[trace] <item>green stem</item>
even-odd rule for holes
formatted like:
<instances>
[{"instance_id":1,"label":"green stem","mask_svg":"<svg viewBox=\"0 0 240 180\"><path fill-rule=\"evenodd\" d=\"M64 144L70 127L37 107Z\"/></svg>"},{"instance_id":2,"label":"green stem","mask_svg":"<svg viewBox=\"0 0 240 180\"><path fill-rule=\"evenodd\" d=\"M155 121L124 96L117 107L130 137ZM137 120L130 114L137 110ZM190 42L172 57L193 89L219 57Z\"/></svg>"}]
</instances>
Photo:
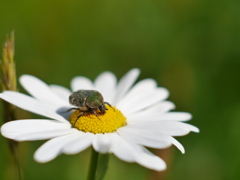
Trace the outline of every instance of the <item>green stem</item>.
<instances>
[{"instance_id":1,"label":"green stem","mask_svg":"<svg viewBox=\"0 0 240 180\"><path fill-rule=\"evenodd\" d=\"M96 180L103 180L105 176L108 169L109 158L109 154L100 154L100 158L99 159L97 172L96 176Z\"/></svg>"},{"instance_id":2,"label":"green stem","mask_svg":"<svg viewBox=\"0 0 240 180\"><path fill-rule=\"evenodd\" d=\"M99 153L97 152L92 148L91 159L89 169L88 176L88 180L95 180L96 171L97 169L98 161Z\"/></svg>"}]
</instances>

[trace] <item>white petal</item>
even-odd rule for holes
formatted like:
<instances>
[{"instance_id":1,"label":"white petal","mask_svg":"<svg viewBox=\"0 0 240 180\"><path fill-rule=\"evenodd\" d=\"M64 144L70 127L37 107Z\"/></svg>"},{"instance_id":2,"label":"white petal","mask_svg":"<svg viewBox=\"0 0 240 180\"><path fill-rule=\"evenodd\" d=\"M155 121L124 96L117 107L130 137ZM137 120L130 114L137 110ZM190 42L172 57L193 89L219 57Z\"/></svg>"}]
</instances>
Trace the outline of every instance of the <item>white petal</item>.
<instances>
[{"instance_id":1,"label":"white petal","mask_svg":"<svg viewBox=\"0 0 240 180\"><path fill-rule=\"evenodd\" d=\"M19 136L20 136L33 133L40 133L49 132L57 130L61 130L65 132L62 133L65 133L66 131L71 129L71 125L68 123L59 122L54 120L34 119L29 119L27 120L21 120L11 121L7 123L6 123L1 127L1 131L2 135L8 138L17 140Z\"/></svg>"},{"instance_id":2,"label":"white petal","mask_svg":"<svg viewBox=\"0 0 240 180\"><path fill-rule=\"evenodd\" d=\"M23 109L40 115L55 119L61 121L66 122L66 121L63 117L58 114L57 115L58 108L45 103L26 95L18 92L12 91L5 91L2 93L0 93L0 98L1 98L10 103Z\"/></svg>"},{"instance_id":3,"label":"white petal","mask_svg":"<svg viewBox=\"0 0 240 180\"><path fill-rule=\"evenodd\" d=\"M130 70L127 74L123 76L120 80L116 90L116 96L112 103L114 105L115 105L119 102L118 101L122 99L122 98L125 94L130 88L136 80L138 77L140 73L140 70L136 68L135 68L131 70Z\"/></svg>"},{"instance_id":4,"label":"white petal","mask_svg":"<svg viewBox=\"0 0 240 180\"><path fill-rule=\"evenodd\" d=\"M112 145L110 151L111 152L117 156L120 159L124 161L130 162L134 162L135 160L135 150L134 146L131 145L135 143L131 143L128 141L119 136L119 135L112 133L110 137L111 137Z\"/></svg>"},{"instance_id":5,"label":"white petal","mask_svg":"<svg viewBox=\"0 0 240 180\"><path fill-rule=\"evenodd\" d=\"M93 142L92 144L94 149L98 152L103 153L107 153L109 151L110 145L110 141L107 134L95 134L94 137Z\"/></svg>"},{"instance_id":6,"label":"white petal","mask_svg":"<svg viewBox=\"0 0 240 180\"><path fill-rule=\"evenodd\" d=\"M173 103L169 101L164 101L160 102L151 106L150 107L146 109L136 113L136 114L140 115L138 114L144 115L144 114L148 115L154 113L161 113L161 114L165 112L167 112L175 108L175 107L174 103Z\"/></svg>"},{"instance_id":7,"label":"white petal","mask_svg":"<svg viewBox=\"0 0 240 180\"><path fill-rule=\"evenodd\" d=\"M43 140L48 139L56 137L61 136L75 132L76 129L58 129L56 130L51 130L39 132L36 132L23 134L14 138L14 140L19 141L26 141Z\"/></svg>"},{"instance_id":8,"label":"white petal","mask_svg":"<svg viewBox=\"0 0 240 180\"><path fill-rule=\"evenodd\" d=\"M136 162L145 167L151 169L156 170L158 171L163 170L167 167L166 166L165 162L158 157L154 155L149 152L143 147L134 143L132 143L128 141L116 134L112 134L111 137L112 141L111 152L113 152L116 156L122 160L129 162Z\"/></svg>"},{"instance_id":9,"label":"white petal","mask_svg":"<svg viewBox=\"0 0 240 180\"><path fill-rule=\"evenodd\" d=\"M70 143L75 137L76 137L77 133L78 132L74 133L58 137L52 139L43 144L39 149L35 152L34 157L35 160L41 163L44 163L52 160L56 157L62 153L62 150L66 144Z\"/></svg>"},{"instance_id":10,"label":"white petal","mask_svg":"<svg viewBox=\"0 0 240 180\"><path fill-rule=\"evenodd\" d=\"M172 140L172 142L184 155L185 151L185 150L182 144L174 138L172 137L171 136Z\"/></svg>"},{"instance_id":11,"label":"white petal","mask_svg":"<svg viewBox=\"0 0 240 180\"><path fill-rule=\"evenodd\" d=\"M41 80L33 76L29 75L22 75L20 78L20 82L22 85L29 93L30 94L36 98L42 101L52 105L66 105L67 101L64 101L51 91L51 90L48 85Z\"/></svg>"},{"instance_id":12,"label":"white petal","mask_svg":"<svg viewBox=\"0 0 240 180\"><path fill-rule=\"evenodd\" d=\"M79 131L75 138L73 138L73 139L70 143L66 144L66 145L63 149L63 153L68 154L75 154L80 152L84 150L89 147L92 143L93 134L91 133L84 133L80 131Z\"/></svg>"},{"instance_id":13,"label":"white petal","mask_svg":"<svg viewBox=\"0 0 240 180\"><path fill-rule=\"evenodd\" d=\"M56 85L50 85L50 87L49 85L50 89L62 99L65 101L68 101L69 99L70 94L71 96L71 91L68 89L62 86Z\"/></svg>"},{"instance_id":14,"label":"white petal","mask_svg":"<svg viewBox=\"0 0 240 180\"><path fill-rule=\"evenodd\" d=\"M139 99L139 94L141 97L143 93L146 93L153 92L157 85L156 81L152 79L145 79L140 81L130 89L124 97L118 102L117 106L119 107L124 106L130 102L136 99Z\"/></svg>"},{"instance_id":15,"label":"white petal","mask_svg":"<svg viewBox=\"0 0 240 180\"><path fill-rule=\"evenodd\" d=\"M132 124L128 124L127 127L130 130L138 129L143 131L146 130L151 131L155 133L164 134L174 136L182 136L188 134L190 131L197 130L192 128L195 126L192 127L191 125L185 123L172 121L150 121L148 122L144 122Z\"/></svg>"},{"instance_id":16,"label":"white petal","mask_svg":"<svg viewBox=\"0 0 240 180\"><path fill-rule=\"evenodd\" d=\"M78 77L73 78L71 82L71 87L72 91L76 91L82 89L90 90L94 89L94 88L93 84L91 80L85 77L81 76L76 76Z\"/></svg>"},{"instance_id":17,"label":"white petal","mask_svg":"<svg viewBox=\"0 0 240 180\"><path fill-rule=\"evenodd\" d=\"M160 121L164 120L171 121L187 121L191 119L192 117L193 116L189 113L185 112L169 112L165 113L159 112L141 112L137 113L128 115L128 119L129 123L136 123L152 121Z\"/></svg>"},{"instance_id":18,"label":"white petal","mask_svg":"<svg viewBox=\"0 0 240 180\"><path fill-rule=\"evenodd\" d=\"M198 133L200 132L199 128L197 128L197 127L190 124L185 123L185 124L188 128L190 131Z\"/></svg>"},{"instance_id":19,"label":"white petal","mask_svg":"<svg viewBox=\"0 0 240 180\"><path fill-rule=\"evenodd\" d=\"M105 72L101 74L96 78L94 83L95 85L96 90L100 92L103 96L104 97L104 101L111 103L112 102L115 95L116 89L116 77L113 73L109 72Z\"/></svg>"},{"instance_id":20,"label":"white petal","mask_svg":"<svg viewBox=\"0 0 240 180\"><path fill-rule=\"evenodd\" d=\"M117 107L125 114L128 115L144 109L157 103L165 99L168 95L169 94L167 89L163 88L157 88L152 91L142 91L142 93L139 93L138 96L139 97L135 96L135 98L130 101L129 99L128 103L126 99L125 103L122 103L125 105L120 105L120 107L118 103Z\"/></svg>"},{"instance_id":21,"label":"white petal","mask_svg":"<svg viewBox=\"0 0 240 180\"><path fill-rule=\"evenodd\" d=\"M143 147L143 149L145 152L146 153L141 153L141 157L137 160L137 164L138 163L150 169L158 171L162 171L166 169L166 164L162 159L157 156L153 154Z\"/></svg>"},{"instance_id":22,"label":"white petal","mask_svg":"<svg viewBox=\"0 0 240 180\"><path fill-rule=\"evenodd\" d=\"M165 148L169 147L172 143L172 141L171 136L157 133L150 130L148 130L128 128L128 126L126 126L121 128L120 128L117 130L118 134L127 139L135 143L143 145L148 147L155 148Z\"/></svg>"}]
</instances>

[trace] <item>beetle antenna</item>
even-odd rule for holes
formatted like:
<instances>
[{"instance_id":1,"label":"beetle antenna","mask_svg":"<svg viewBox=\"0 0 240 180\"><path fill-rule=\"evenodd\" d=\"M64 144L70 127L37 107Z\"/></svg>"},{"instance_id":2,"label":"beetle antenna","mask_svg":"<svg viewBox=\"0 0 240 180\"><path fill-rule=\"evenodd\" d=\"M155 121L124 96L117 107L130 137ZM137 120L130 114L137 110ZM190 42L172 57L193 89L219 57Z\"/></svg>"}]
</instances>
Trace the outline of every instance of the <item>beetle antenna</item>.
<instances>
[{"instance_id":1,"label":"beetle antenna","mask_svg":"<svg viewBox=\"0 0 240 180\"><path fill-rule=\"evenodd\" d=\"M115 109L111 106L112 105L107 102L104 102L104 104L107 104L109 106L115 111Z\"/></svg>"}]
</instances>

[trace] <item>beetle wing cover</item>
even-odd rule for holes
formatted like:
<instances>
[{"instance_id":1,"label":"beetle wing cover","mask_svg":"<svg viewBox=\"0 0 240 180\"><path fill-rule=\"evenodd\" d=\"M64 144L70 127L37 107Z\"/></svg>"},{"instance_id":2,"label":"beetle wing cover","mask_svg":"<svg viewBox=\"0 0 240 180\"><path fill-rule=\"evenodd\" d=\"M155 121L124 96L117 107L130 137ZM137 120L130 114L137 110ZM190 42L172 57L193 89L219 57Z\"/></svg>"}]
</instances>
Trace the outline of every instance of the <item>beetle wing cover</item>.
<instances>
[{"instance_id":1,"label":"beetle wing cover","mask_svg":"<svg viewBox=\"0 0 240 180\"><path fill-rule=\"evenodd\" d=\"M103 104L103 99L102 95L98 92L97 91L93 91L90 95L89 94L86 100L86 105L91 108L95 108L93 109L97 108Z\"/></svg>"}]
</instances>

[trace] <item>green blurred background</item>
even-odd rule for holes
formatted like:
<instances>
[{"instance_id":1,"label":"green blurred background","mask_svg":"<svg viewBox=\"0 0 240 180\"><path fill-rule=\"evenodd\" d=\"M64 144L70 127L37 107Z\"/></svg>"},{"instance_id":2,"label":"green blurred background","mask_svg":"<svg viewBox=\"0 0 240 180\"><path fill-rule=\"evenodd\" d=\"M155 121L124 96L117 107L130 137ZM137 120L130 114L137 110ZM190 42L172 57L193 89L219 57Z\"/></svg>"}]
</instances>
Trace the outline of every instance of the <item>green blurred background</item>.
<instances>
[{"instance_id":1,"label":"green blurred background","mask_svg":"<svg viewBox=\"0 0 240 180\"><path fill-rule=\"evenodd\" d=\"M197 126L202 130L200 134L191 133L187 136L177 138L186 148L186 154L183 155L174 147L158 152L168 163L168 171L158 173L148 170L136 164L130 164L111 156L110 167L105 179L109 180L134 179L141 180L145 179L188 180L220 180L224 179L229 180L240 179L240 46L240 0L95 0L6 0L0 0L0 44L4 43L7 34L15 30L17 73L18 77L22 74L32 74L42 79L49 84L57 84L69 87L70 79L77 75L83 75L93 79L100 73L107 70L114 72L119 78L130 69L134 67L140 68L142 72L139 79L152 77L157 80L158 84L169 89L171 93L169 100L173 101L177 106L176 110L189 112L193 113L193 120L189 122ZM61 155L54 160L46 164L38 164L33 159L33 153L44 141L20 143L21 162L26 180L50 180L55 179L66 180L86 179L90 154L88 150L76 155L70 156ZM7 141L1 135L0 140L0 179L7 180L16 179L12 159L8 150ZM38 117L24 112L23 117Z\"/></svg>"}]
</instances>

